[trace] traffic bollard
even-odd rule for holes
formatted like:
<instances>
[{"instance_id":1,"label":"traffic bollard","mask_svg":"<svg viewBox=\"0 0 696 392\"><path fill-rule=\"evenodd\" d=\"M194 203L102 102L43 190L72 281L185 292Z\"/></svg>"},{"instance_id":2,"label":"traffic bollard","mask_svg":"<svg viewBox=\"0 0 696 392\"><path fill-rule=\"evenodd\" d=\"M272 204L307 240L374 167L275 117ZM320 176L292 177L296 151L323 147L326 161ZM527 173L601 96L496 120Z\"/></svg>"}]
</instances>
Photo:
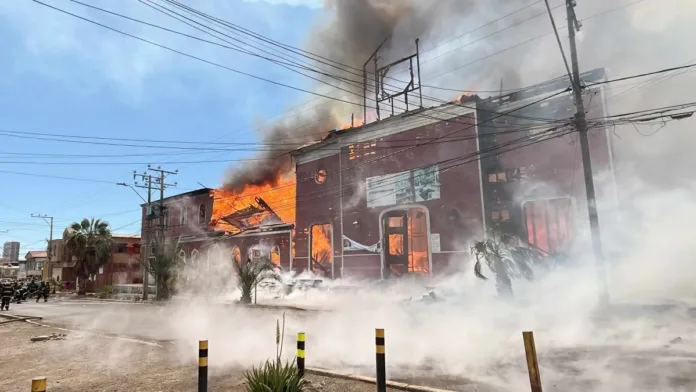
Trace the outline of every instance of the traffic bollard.
<instances>
[{"instance_id":1,"label":"traffic bollard","mask_svg":"<svg viewBox=\"0 0 696 392\"><path fill-rule=\"evenodd\" d=\"M300 377L303 377L305 372L305 333L297 333L297 357L296 361L297 361L298 372Z\"/></svg>"},{"instance_id":2,"label":"traffic bollard","mask_svg":"<svg viewBox=\"0 0 696 392\"><path fill-rule=\"evenodd\" d=\"M531 392L542 392L542 387L536 351L533 332L529 331L523 331L523 337L526 359L529 375L531 390Z\"/></svg>"},{"instance_id":3,"label":"traffic bollard","mask_svg":"<svg viewBox=\"0 0 696 392\"><path fill-rule=\"evenodd\" d=\"M31 388L31 392L46 392L47 386L47 382L45 377L38 377L32 379Z\"/></svg>"},{"instance_id":4,"label":"traffic bollard","mask_svg":"<svg viewBox=\"0 0 696 392\"><path fill-rule=\"evenodd\" d=\"M375 337L376 349L376 380L377 392L386 392L386 373L385 350L385 338L384 329L376 329Z\"/></svg>"},{"instance_id":5,"label":"traffic bollard","mask_svg":"<svg viewBox=\"0 0 696 392\"><path fill-rule=\"evenodd\" d=\"M208 386L208 340L199 340L199 363L198 386L198 392L207 392Z\"/></svg>"}]
</instances>

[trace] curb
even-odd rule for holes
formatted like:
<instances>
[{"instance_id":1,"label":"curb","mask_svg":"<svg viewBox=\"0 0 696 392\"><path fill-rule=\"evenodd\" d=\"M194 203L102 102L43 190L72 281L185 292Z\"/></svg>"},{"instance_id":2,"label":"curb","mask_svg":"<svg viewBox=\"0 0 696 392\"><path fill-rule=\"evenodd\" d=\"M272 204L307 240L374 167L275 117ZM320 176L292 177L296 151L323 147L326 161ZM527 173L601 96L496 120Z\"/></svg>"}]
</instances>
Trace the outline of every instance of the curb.
<instances>
[{"instance_id":1,"label":"curb","mask_svg":"<svg viewBox=\"0 0 696 392\"><path fill-rule=\"evenodd\" d=\"M324 369L314 368L309 368L309 367L304 370L311 374L334 378L343 379L362 382L372 384L376 384L376 379L374 378L358 375L336 372ZM454 391L414 385L388 380L386 384L388 388L411 392L454 392Z\"/></svg>"}]
</instances>

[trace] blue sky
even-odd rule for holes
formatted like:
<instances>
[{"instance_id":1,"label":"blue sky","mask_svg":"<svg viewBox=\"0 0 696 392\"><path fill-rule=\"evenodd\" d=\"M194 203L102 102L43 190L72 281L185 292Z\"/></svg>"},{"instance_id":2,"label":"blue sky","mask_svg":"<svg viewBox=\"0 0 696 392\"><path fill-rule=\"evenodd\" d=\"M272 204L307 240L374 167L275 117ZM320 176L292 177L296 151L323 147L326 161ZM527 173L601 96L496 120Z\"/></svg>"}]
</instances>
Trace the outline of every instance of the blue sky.
<instances>
[{"instance_id":1,"label":"blue sky","mask_svg":"<svg viewBox=\"0 0 696 392\"><path fill-rule=\"evenodd\" d=\"M197 182L211 187L218 186L228 163L182 164L186 161L237 159L252 155L250 151L218 152L198 151L185 155L176 150L70 143L14 137L1 132L26 132L140 139L201 141L200 147L216 147L213 141L258 141L253 125L280 114L289 106L307 99L306 94L252 79L132 39L47 8L30 0L0 1L0 134L0 180L3 184L0 199L0 232L0 241L17 240L22 243L21 258L29 249L44 249L49 227L42 221L29 216L34 213L56 216L55 237L71 222L86 217L98 217L109 221L118 233L138 233L140 228L139 198L131 189L108 183L85 182L17 174L21 173L131 183L133 170L144 171L147 162L160 163L167 169L179 169L180 174L174 178L182 189L171 189L169 195L200 187ZM302 46L312 25L322 11L315 0L207 0L188 3L203 11L294 46ZM65 0L41 0L52 5L194 55L251 73L304 88L312 87L309 81L262 60L120 19ZM156 24L201 37L202 33L154 11L135 0L90 0L85 2ZM80 164L76 162L100 162L120 164Z\"/></svg>"}]
</instances>

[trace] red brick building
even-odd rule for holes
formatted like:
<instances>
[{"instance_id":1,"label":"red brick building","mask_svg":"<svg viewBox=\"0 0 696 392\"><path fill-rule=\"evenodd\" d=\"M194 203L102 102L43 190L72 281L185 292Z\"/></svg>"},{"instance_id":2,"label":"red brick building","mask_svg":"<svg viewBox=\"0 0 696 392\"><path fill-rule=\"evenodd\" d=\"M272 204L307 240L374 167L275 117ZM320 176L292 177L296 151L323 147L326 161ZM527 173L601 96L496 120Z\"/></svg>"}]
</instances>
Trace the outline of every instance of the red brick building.
<instances>
[{"instance_id":1,"label":"red brick building","mask_svg":"<svg viewBox=\"0 0 696 392\"><path fill-rule=\"evenodd\" d=\"M125 234L112 234L113 245L111 254L107 263L98 270L97 274L89 278L87 285L87 291L97 291L106 286L137 284L142 282L142 276L139 258L141 251L141 240L139 235ZM50 245L52 254L52 278L62 282L70 281L72 290L76 288L75 260L65 243L67 236L67 229L62 239L53 240Z\"/></svg>"},{"instance_id":2,"label":"red brick building","mask_svg":"<svg viewBox=\"0 0 696 392\"><path fill-rule=\"evenodd\" d=\"M165 238L178 240L182 247L180 256L189 265L204 268L208 255L219 258L222 247L230 250L235 260L240 261L262 257L267 257L286 268L290 268L291 252L291 244L293 225L281 222L248 228L234 235L230 235L224 231L215 231L210 224L214 202L211 189L205 188L169 197L163 200L164 232ZM143 235L143 244L147 244L159 229L160 222L158 213L159 203L155 201L152 205L149 217L146 205L142 205L143 211L142 231ZM243 211L235 216L229 216L228 220L236 219L243 220L248 218ZM143 246L142 257L146 257L147 249ZM252 212L258 212L255 208Z\"/></svg>"},{"instance_id":3,"label":"red brick building","mask_svg":"<svg viewBox=\"0 0 696 392\"><path fill-rule=\"evenodd\" d=\"M335 131L323 141L295 152L297 183L296 253L293 264L294 271L309 269L331 277L350 276L382 278L412 274L424 275L447 273L451 268L460 268L469 261L469 241L482 238L486 229L495 225L505 232L515 234L547 252L568 250L574 239L573 227L586 216L585 192L577 136L569 125L575 110L571 92L557 93L568 87L568 80L559 80L491 99L469 98L464 102L404 114L352 129ZM588 133L594 172L600 185L612 185L613 171L610 135L604 127L596 126ZM601 119L604 115L602 89L587 89L585 96L589 119ZM586 83L604 79L603 69L583 74ZM316 241L317 236L327 237L328 241Z\"/></svg>"},{"instance_id":4,"label":"red brick building","mask_svg":"<svg viewBox=\"0 0 696 392\"><path fill-rule=\"evenodd\" d=\"M469 245L473 239L481 239L488 228L496 226L549 253L570 249L576 236L573 230L587 216L582 166L576 134L570 124L576 109L564 78L494 98L467 97L461 102L413 111L359 127L332 132L322 141L295 151L293 155L296 166L296 221L247 226L244 221L257 214L275 214L260 201L223 219L234 226L244 228L233 235L215 231L209 226L214 200L210 189L202 189L164 199L165 236L178 239L185 245L181 256L194 265L205 261L202 252L224 244L233 250L233 259L240 260L267 255L282 266L300 272L308 270L328 278L351 277L387 278L407 275L430 276L463 267L469 262ZM613 190L613 167L610 132L592 120L589 140L598 189ZM589 120L604 118L605 114L603 90L596 88L584 92ZM584 82L596 82L605 78L603 69L582 74ZM149 226L147 208L143 205L143 244L154 229Z\"/></svg>"},{"instance_id":5,"label":"red brick building","mask_svg":"<svg viewBox=\"0 0 696 392\"><path fill-rule=\"evenodd\" d=\"M99 291L103 286L126 285L142 283L142 276L139 256L141 252L141 239L140 235L117 234L112 235L113 242L111 255L108 263L101 267L95 276L92 277L90 286L93 291Z\"/></svg>"}]
</instances>

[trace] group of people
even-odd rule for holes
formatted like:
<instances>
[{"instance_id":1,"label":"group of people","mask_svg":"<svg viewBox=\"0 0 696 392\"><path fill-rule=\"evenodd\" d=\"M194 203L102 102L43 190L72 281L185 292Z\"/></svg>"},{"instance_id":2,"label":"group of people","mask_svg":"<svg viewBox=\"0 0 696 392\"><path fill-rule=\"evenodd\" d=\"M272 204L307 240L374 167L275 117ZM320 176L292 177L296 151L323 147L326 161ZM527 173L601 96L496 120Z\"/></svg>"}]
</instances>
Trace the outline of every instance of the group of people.
<instances>
[{"instance_id":1,"label":"group of people","mask_svg":"<svg viewBox=\"0 0 696 392\"><path fill-rule=\"evenodd\" d=\"M36 294L36 302L38 303L42 297L46 303L50 292L50 284L41 280L38 284L33 278L30 282L24 283L17 281L4 283L0 289L0 296L1 300L0 305L0 310L9 310L10 304L14 298L18 304L23 300L25 300L31 295Z\"/></svg>"}]
</instances>

